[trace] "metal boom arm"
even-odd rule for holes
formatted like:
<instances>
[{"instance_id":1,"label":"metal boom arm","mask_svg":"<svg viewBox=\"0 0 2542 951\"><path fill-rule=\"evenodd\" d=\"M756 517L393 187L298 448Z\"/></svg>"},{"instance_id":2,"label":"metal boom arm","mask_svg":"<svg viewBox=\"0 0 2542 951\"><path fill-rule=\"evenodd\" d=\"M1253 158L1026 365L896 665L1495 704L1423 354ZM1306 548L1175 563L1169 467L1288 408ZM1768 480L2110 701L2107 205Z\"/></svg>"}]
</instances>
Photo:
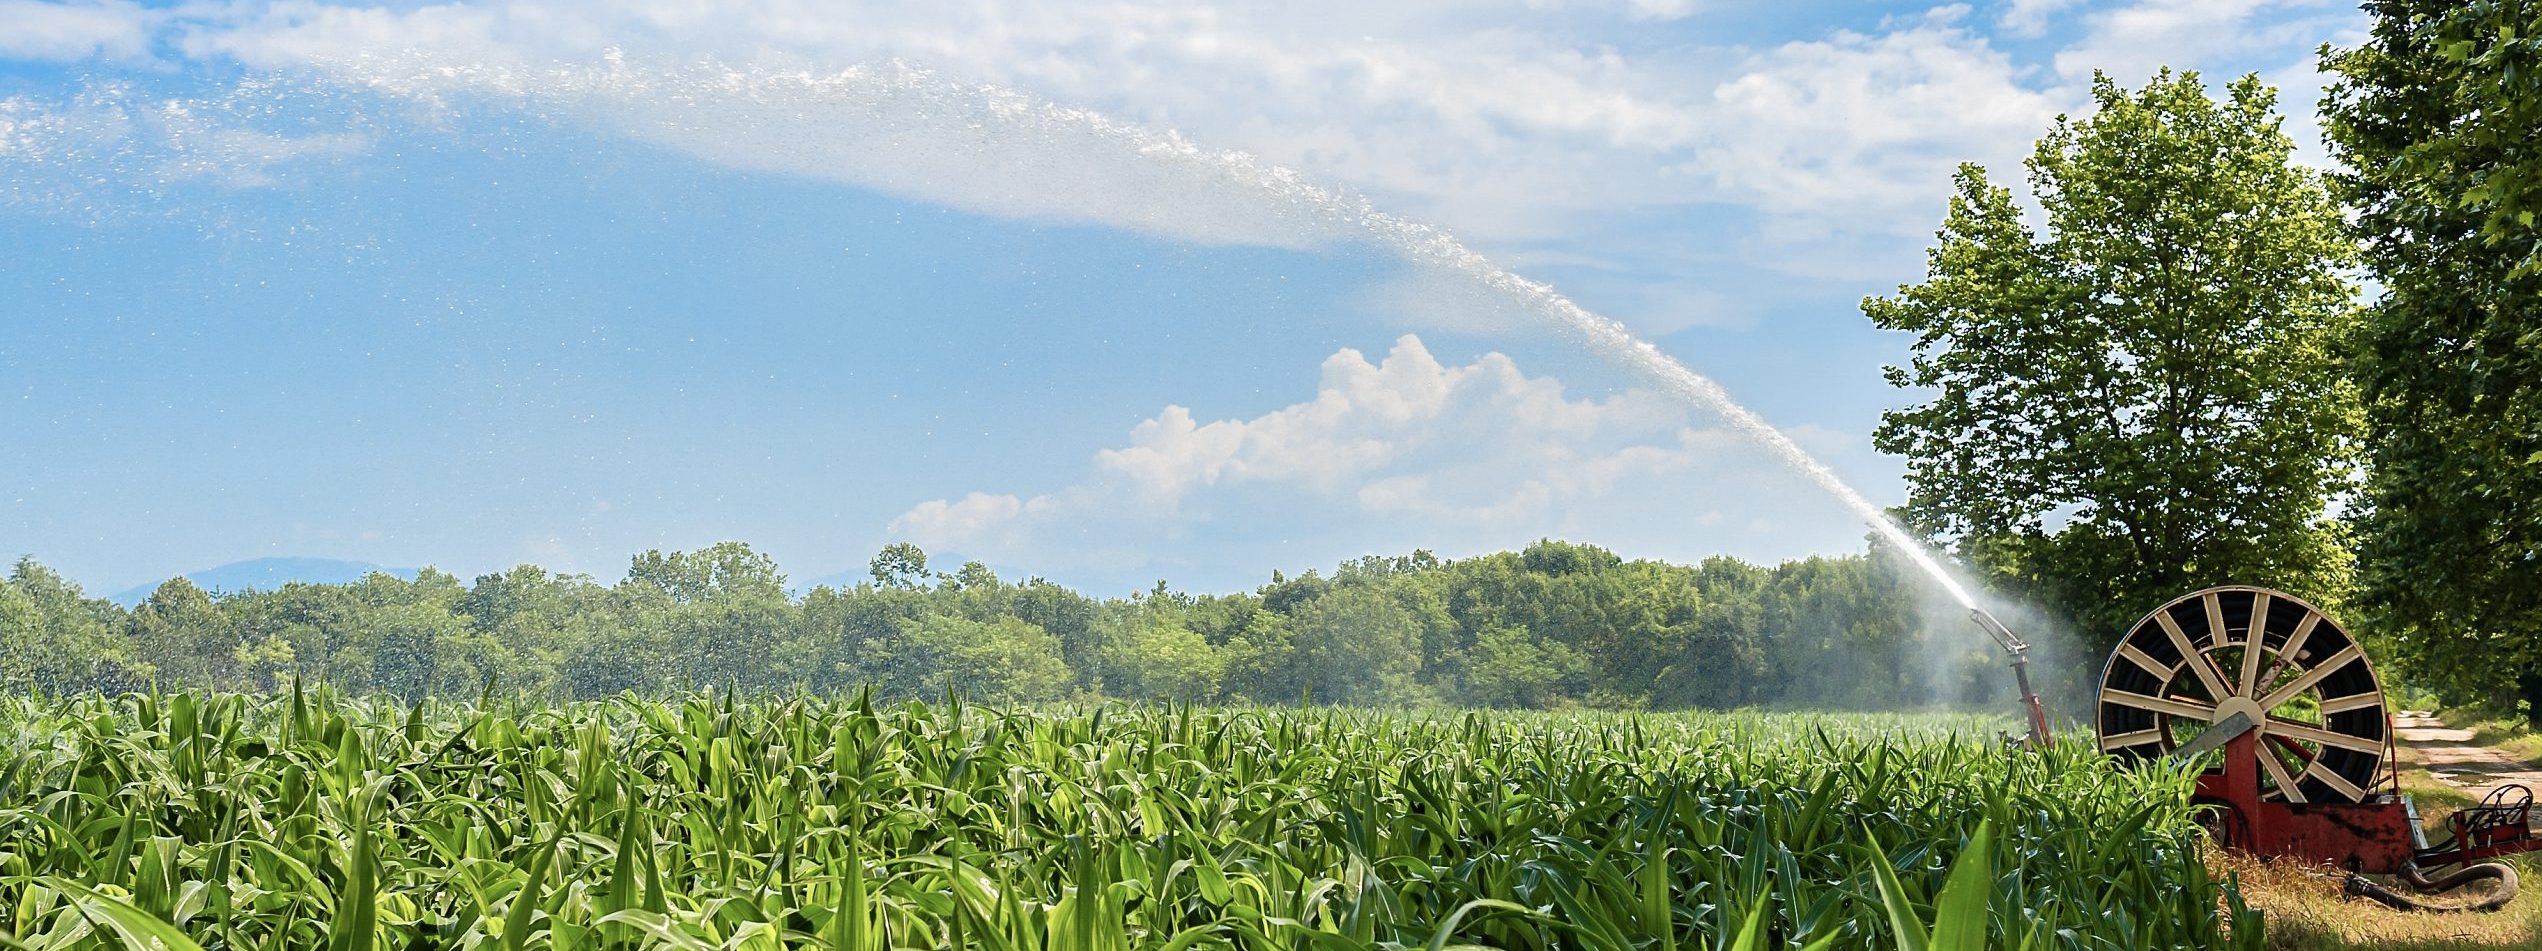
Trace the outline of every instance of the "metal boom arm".
<instances>
[{"instance_id":1,"label":"metal boom arm","mask_svg":"<svg viewBox=\"0 0 2542 951\"><path fill-rule=\"evenodd\" d=\"M1972 620L2001 646L2011 657L2010 665L2015 674L2021 700L2028 723L2030 745L2044 747L2051 739L2043 703L2031 686L2027 671L2029 646L1988 612L1972 606L1970 610Z\"/></svg>"}]
</instances>

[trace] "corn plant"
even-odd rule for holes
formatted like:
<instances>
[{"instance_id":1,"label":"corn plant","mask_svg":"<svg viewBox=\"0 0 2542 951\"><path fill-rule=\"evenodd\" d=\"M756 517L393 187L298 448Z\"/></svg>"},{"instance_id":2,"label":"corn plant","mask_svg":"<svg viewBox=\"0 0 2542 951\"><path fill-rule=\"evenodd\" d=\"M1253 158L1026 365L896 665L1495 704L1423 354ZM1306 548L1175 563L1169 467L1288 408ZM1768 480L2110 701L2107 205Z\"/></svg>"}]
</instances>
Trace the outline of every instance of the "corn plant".
<instances>
[{"instance_id":1,"label":"corn plant","mask_svg":"<svg viewBox=\"0 0 2542 951\"><path fill-rule=\"evenodd\" d=\"M948 702L879 707L866 699L738 702L722 696L541 705L489 701L411 705L297 689L277 695L191 694L0 700L0 943L29 948L607 949L1327 949L1480 947L1612 951L2258 947L2258 920L2205 871L2187 798L2193 777L2173 769L2119 771L2081 743L2015 754L1988 739L2001 724L1988 718L1753 714L1500 714L1142 707L1002 711Z\"/></svg>"}]
</instances>

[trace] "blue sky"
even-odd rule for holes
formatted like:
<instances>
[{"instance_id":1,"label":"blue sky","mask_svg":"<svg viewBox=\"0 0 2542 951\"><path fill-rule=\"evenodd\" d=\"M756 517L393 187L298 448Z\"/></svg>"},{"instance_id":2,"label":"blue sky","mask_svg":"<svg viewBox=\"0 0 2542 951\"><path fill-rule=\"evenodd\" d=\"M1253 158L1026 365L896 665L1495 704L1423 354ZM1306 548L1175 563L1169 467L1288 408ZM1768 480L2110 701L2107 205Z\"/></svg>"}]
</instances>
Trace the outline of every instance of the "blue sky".
<instances>
[{"instance_id":1,"label":"blue sky","mask_svg":"<svg viewBox=\"0 0 2542 951\"><path fill-rule=\"evenodd\" d=\"M1856 302L1916 278L1956 161L1983 161L2003 179L2058 112L2079 109L2094 67L2134 84L2162 64L2274 81L2305 154L2318 162L2313 51L2363 28L2352 5L2302 0L2028 0L1975 4L1689 0L1349 3L476 2L358 6L298 2L0 3L0 550L34 554L100 591L250 557L305 554L475 573L527 561L614 578L630 552L748 539L803 579L857 568L888 540L1114 593L1156 581L1220 591L1364 553L1489 551L1557 535L1660 558L1858 551L1864 528L1756 449L1456 277L1407 263L1230 175L1209 156L1229 150L1455 233L1474 248L1635 328L1784 427L1878 502L1901 499L1900 464L1868 446L1879 412L1908 400L1879 380L1906 342L1868 327Z\"/></svg>"}]
</instances>

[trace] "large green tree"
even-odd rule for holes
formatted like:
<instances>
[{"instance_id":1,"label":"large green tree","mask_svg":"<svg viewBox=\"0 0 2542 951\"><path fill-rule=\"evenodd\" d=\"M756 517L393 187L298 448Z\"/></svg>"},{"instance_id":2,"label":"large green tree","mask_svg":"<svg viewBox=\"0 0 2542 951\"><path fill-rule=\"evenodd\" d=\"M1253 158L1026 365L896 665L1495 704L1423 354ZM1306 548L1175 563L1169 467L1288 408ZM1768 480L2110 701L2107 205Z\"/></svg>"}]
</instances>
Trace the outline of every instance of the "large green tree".
<instances>
[{"instance_id":1,"label":"large green tree","mask_svg":"<svg viewBox=\"0 0 2542 951\"><path fill-rule=\"evenodd\" d=\"M1909 460L1909 517L2004 585L2047 604L2097 649L2138 615L2186 589L2222 582L2264 583L2335 601L2350 576L2343 537L2324 509L2349 483L2359 421L2340 348L2354 315L2354 290L2341 271L2355 259L2336 206L2314 173L2292 163L2271 90L2250 76L2231 84L2226 102L2213 101L2195 74L2162 72L2132 93L2096 76L2094 115L2057 121L2026 164L2045 232L2033 230L2013 195L1973 165L1963 166L1924 282L1863 304L1875 325L1915 334L1912 361L1888 377L1929 400L1885 416L1875 441Z\"/></svg>"},{"instance_id":2,"label":"large green tree","mask_svg":"<svg viewBox=\"0 0 2542 951\"><path fill-rule=\"evenodd\" d=\"M1228 656L1183 622L1176 611L1152 600L1119 606L1107 617L1104 662L1109 674L1104 685L1108 693L1125 698L1195 701L1215 700L1228 668Z\"/></svg>"},{"instance_id":3,"label":"large green tree","mask_svg":"<svg viewBox=\"0 0 2542 951\"><path fill-rule=\"evenodd\" d=\"M766 661L782 640L798 627L784 576L773 559L741 542L726 541L695 552L647 552L634 558L620 589L648 624L658 624L671 651L667 676L695 687L748 688L774 686L781 677L798 681L800 672L771 670Z\"/></svg>"},{"instance_id":4,"label":"large green tree","mask_svg":"<svg viewBox=\"0 0 2542 951\"><path fill-rule=\"evenodd\" d=\"M1002 703L1045 701L1061 698L1071 681L1071 672L1061 658L1059 642L1038 626L1012 618L977 621L950 614L933 614L904 622L897 636L880 646L883 661L892 675L888 683L923 696L955 692L968 699Z\"/></svg>"},{"instance_id":5,"label":"large green tree","mask_svg":"<svg viewBox=\"0 0 2542 951\"><path fill-rule=\"evenodd\" d=\"M1313 701L1360 705L1412 705L1426 699L1417 686L1421 629L1418 617L1377 584L1342 584L1299 606L1289 622L1291 676Z\"/></svg>"},{"instance_id":6,"label":"large green tree","mask_svg":"<svg viewBox=\"0 0 2542 951\"><path fill-rule=\"evenodd\" d=\"M2347 169L2335 182L2353 206L2367 265L2384 290L2362 323L2357 373L2370 422L2371 468L2360 518L2363 597L2420 675L2460 696L2503 701L2519 686L2542 714L2542 227L2542 141L2542 2L2527 0L2382 0L2365 5L2376 21L2369 39L2357 48L2327 53L2326 64L2338 77L2325 101L2326 128Z\"/></svg>"},{"instance_id":7,"label":"large green tree","mask_svg":"<svg viewBox=\"0 0 2542 951\"><path fill-rule=\"evenodd\" d=\"M179 576L163 583L129 615L130 639L139 654L153 666L159 682L172 687L230 686L235 680L237 637L213 599L190 580Z\"/></svg>"},{"instance_id":8,"label":"large green tree","mask_svg":"<svg viewBox=\"0 0 2542 951\"><path fill-rule=\"evenodd\" d=\"M94 689L128 689L146 682L152 672L148 664L137 659L124 636L127 622L123 612L107 601L86 597L78 585L30 558L21 558L0 584L0 689L58 692Z\"/></svg>"}]
</instances>

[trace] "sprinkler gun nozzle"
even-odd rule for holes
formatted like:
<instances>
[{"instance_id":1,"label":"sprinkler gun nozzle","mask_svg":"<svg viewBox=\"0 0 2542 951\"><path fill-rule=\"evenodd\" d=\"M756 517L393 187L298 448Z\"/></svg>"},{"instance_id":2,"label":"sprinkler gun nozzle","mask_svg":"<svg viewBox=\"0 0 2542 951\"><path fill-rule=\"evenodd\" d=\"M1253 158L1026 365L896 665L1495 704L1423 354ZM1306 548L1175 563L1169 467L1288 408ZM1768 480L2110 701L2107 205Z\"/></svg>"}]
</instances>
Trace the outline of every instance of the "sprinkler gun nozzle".
<instances>
[{"instance_id":1,"label":"sprinkler gun nozzle","mask_svg":"<svg viewBox=\"0 0 2542 951\"><path fill-rule=\"evenodd\" d=\"M2027 675L2029 645L1993 616L1981 608L1971 607L1970 614L1973 621L2011 655L2011 667L2014 671L2028 725L2028 745L2043 748L2051 739L2043 703L2032 688Z\"/></svg>"},{"instance_id":2,"label":"sprinkler gun nozzle","mask_svg":"<svg viewBox=\"0 0 2542 951\"><path fill-rule=\"evenodd\" d=\"M1972 620L1983 630L1993 638L2008 652L2017 656L2025 655L2029 646L1993 616L1981 608L1971 607L1970 612Z\"/></svg>"}]
</instances>

